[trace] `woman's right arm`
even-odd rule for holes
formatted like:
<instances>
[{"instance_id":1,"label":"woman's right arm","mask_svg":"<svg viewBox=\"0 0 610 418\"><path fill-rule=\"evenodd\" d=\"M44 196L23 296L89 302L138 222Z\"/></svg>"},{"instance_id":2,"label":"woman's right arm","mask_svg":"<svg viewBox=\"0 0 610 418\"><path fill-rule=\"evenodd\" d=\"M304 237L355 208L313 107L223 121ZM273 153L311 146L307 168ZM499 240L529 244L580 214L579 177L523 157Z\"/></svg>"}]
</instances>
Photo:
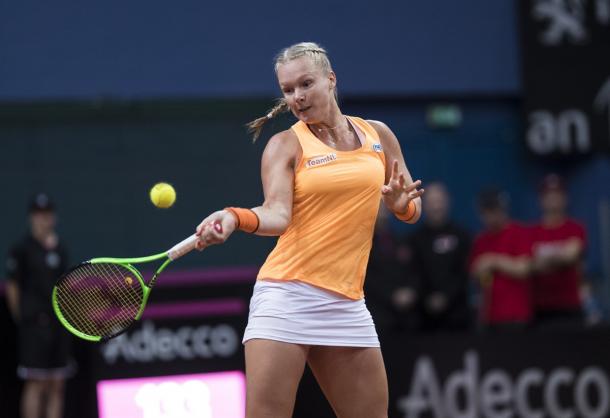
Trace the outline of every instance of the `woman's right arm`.
<instances>
[{"instance_id":1,"label":"woman's right arm","mask_svg":"<svg viewBox=\"0 0 610 418\"><path fill-rule=\"evenodd\" d=\"M268 142L263 153L261 167L261 176L265 200L263 204L252 209L260 219L256 235L275 236L280 235L286 230L291 220L292 212L294 181L294 172L301 155L301 148L297 138L293 131L287 130L273 136ZM198 249L202 249L209 245L223 243L236 228L237 223L234 215L226 210L220 210L210 215L201 222L196 230L199 237ZM210 226L218 222L223 227L221 232Z\"/></svg>"},{"instance_id":2,"label":"woman's right arm","mask_svg":"<svg viewBox=\"0 0 610 418\"><path fill-rule=\"evenodd\" d=\"M291 221L294 185L294 174L296 165L300 159L301 150L296 134L290 130L286 130L273 136L269 141L263 153L261 167L261 176L265 200L261 206L251 209L258 215L260 223L256 235L273 236L281 235L286 229Z\"/></svg>"}]
</instances>

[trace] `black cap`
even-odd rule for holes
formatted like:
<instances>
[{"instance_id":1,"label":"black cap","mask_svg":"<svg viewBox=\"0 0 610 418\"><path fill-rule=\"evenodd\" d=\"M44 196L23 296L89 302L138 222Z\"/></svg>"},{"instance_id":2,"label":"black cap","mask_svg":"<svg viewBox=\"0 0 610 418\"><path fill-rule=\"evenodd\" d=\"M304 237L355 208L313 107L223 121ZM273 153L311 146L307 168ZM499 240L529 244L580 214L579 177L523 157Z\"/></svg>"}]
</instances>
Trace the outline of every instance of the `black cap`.
<instances>
[{"instance_id":1,"label":"black cap","mask_svg":"<svg viewBox=\"0 0 610 418\"><path fill-rule=\"evenodd\" d=\"M29 213L36 212L55 212L55 205L47 193L41 192L34 195L30 201L29 206Z\"/></svg>"},{"instance_id":2,"label":"black cap","mask_svg":"<svg viewBox=\"0 0 610 418\"><path fill-rule=\"evenodd\" d=\"M500 190L496 188L487 188L480 192L477 199L477 203L479 208L485 210L489 210L502 209L507 210L509 205L509 196L507 192Z\"/></svg>"}]
</instances>

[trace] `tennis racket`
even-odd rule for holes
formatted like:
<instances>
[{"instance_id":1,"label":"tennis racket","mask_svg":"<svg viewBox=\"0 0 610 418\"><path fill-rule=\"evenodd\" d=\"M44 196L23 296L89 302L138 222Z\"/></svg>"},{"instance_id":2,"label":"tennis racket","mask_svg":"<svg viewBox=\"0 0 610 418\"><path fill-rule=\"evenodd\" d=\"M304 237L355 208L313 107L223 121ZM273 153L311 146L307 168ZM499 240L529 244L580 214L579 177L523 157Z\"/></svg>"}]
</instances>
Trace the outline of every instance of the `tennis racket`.
<instances>
[{"instance_id":1,"label":"tennis racket","mask_svg":"<svg viewBox=\"0 0 610 418\"><path fill-rule=\"evenodd\" d=\"M164 252L146 257L132 258L94 258L75 266L58 279L52 291L52 303L54 311L62 325L73 334L83 339L96 342L108 340L124 332L141 317L153 287L160 273L173 261L195 249L198 236L192 235ZM148 283L146 284L140 271L133 266L150 262L162 260L160 265ZM220 234L222 230L220 223L215 223L214 227Z\"/></svg>"}]
</instances>

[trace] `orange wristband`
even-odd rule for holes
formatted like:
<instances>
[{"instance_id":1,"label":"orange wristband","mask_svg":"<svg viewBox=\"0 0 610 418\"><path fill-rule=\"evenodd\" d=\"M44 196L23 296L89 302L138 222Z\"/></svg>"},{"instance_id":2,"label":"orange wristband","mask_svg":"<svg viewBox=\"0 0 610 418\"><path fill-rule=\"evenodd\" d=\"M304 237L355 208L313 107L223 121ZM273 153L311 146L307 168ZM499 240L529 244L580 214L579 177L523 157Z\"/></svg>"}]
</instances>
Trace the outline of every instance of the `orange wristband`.
<instances>
[{"instance_id":1,"label":"orange wristband","mask_svg":"<svg viewBox=\"0 0 610 418\"><path fill-rule=\"evenodd\" d=\"M255 212L250 209L234 207L227 207L223 209L228 211L235 217L237 224L236 228L249 233L253 233L257 231L259 227L260 222L258 217Z\"/></svg>"},{"instance_id":2,"label":"orange wristband","mask_svg":"<svg viewBox=\"0 0 610 418\"><path fill-rule=\"evenodd\" d=\"M395 214L395 215L398 219L402 221L407 222L413 219L417 213L417 207L414 201L415 200L410 200L408 203L406 212L402 214L396 213Z\"/></svg>"}]
</instances>

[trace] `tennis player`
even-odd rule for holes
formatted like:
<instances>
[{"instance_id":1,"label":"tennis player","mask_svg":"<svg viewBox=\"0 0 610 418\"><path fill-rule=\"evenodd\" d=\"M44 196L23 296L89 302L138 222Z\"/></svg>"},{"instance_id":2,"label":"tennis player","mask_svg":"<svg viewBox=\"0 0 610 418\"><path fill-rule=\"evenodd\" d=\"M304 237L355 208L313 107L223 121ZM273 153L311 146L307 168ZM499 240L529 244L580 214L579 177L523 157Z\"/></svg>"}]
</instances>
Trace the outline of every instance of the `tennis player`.
<instances>
[{"instance_id":1,"label":"tennis player","mask_svg":"<svg viewBox=\"0 0 610 418\"><path fill-rule=\"evenodd\" d=\"M400 220L413 224L420 216L421 198L420 181L413 181L405 164L397 138L384 123L343 115L338 105L336 91L337 78L331 67L326 51L315 43L299 43L281 51L275 61L275 70L283 97L267 115L249 123L256 140L264 123L284 111L290 111L298 120L290 129L276 134L269 140L262 157L262 178L265 200L262 206L251 209L230 207L213 213L197 225L198 249L224 242L235 229L266 236L281 236L260 270L251 301L248 325L244 336L247 383L247 418L291 417L298 385L307 363L338 417L387 418L388 392L386 373L374 324L363 297L363 285L380 198ZM210 226L217 222L222 223L222 234Z\"/></svg>"}]
</instances>

